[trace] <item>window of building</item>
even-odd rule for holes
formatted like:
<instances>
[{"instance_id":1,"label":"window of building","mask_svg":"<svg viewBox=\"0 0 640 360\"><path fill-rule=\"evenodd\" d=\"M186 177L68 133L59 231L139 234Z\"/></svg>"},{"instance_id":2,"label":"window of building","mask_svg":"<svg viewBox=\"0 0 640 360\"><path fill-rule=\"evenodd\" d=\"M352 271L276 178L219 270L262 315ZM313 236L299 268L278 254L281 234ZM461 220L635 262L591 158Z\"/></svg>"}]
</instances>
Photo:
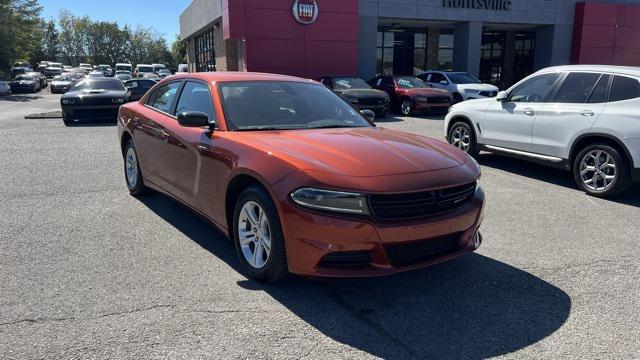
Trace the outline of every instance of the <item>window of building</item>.
<instances>
[{"instance_id":1,"label":"window of building","mask_svg":"<svg viewBox=\"0 0 640 360\"><path fill-rule=\"evenodd\" d=\"M426 70L427 56L427 33L426 29L397 28L380 28L377 34L377 73L383 75L413 75Z\"/></svg>"},{"instance_id":2,"label":"window of building","mask_svg":"<svg viewBox=\"0 0 640 360\"><path fill-rule=\"evenodd\" d=\"M480 78L482 82L497 85L501 83L503 78L505 40L506 34L504 31L485 31L482 36L480 71Z\"/></svg>"},{"instance_id":3,"label":"window of building","mask_svg":"<svg viewBox=\"0 0 640 360\"><path fill-rule=\"evenodd\" d=\"M438 53L438 69L444 71L453 71L453 59L454 37L453 30L449 29L441 29L439 34Z\"/></svg>"},{"instance_id":4,"label":"window of building","mask_svg":"<svg viewBox=\"0 0 640 360\"><path fill-rule=\"evenodd\" d=\"M196 70L198 72L208 72L216 70L214 43L214 27L198 35L194 38L195 44Z\"/></svg>"},{"instance_id":5,"label":"window of building","mask_svg":"<svg viewBox=\"0 0 640 360\"><path fill-rule=\"evenodd\" d=\"M515 34L515 48L514 71L514 81L518 81L528 76L533 73L534 65L534 53L536 37L535 39L536 32L519 32ZM511 85L510 83L505 85Z\"/></svg>"}]
</instances>

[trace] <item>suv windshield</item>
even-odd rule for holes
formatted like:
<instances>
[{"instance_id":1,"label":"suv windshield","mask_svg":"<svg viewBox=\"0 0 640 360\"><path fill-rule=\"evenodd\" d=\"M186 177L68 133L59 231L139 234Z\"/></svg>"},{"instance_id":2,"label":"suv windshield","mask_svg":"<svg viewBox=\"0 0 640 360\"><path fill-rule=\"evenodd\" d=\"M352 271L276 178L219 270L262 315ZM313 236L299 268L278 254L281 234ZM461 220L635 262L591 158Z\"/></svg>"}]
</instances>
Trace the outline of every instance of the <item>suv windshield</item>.
<instances>
[{"instance_id":1,"label":"suv windshield","mask_svg":"<svg viewBox=\"0 0 640 360\"><path fill-rule=\"evenodd\" d=\"M396 82L399 88L405 89L422 88L427 88L431 86L429 86L421 80L413 77L405 76L407 77L395 77L394 79Z\"/></svg>"},{"instance_id":2,"label":"suv windshield","mask_svg":"<svg viewBox=\"0 0 640 360\"><path fill-rule=\"evenodd\" d=\"M111 68L105 65L100 65L96 67L96 70L106 70Z\"/></svg>"},{"instance_id":3,"label":"suv windshield","mask_svg":"<svg viewBox=\"0 0 640 360\"><path fill-rule=\"evenodd\" d=\"M228 125L231 130L283 130L348 127L368 127L373 126L352 107L330 90L318 84L278 81L223 82L219 86Z\"/></svg>"},{"instance_id":4,"label":"suv windshield","mask_svg":"<svg viewBox=\"0 0 640 360\"><path fill-rule=\"evenodd\" d=\"M333 80L334 88L338 90L364 89L371 89L371 87L363 80L359 78L350 78L346 77L344 78L334 78Z\"/></svg>"},{"instance_id":5,"label":"suv windshield","mask_svg":"<svg viewBox=\"0 0 640 360\"><path fill-rule=\"evenodd\" d=\"M450 73L448 74L447 74L450 80L455 84L479 84L482 82L481 81L472 75L468 73Z\"/></svg>"},{"instance_id":6,"label":"suv windshield","mask_svg":"<svg viewBox=\"0 0 640 360\"><path fill-rule=\"evenodd\" d=\"M125 87L121 81L117 79L97 79L93 79L83 80L75 85L72 89L73 91L86 90L118 90L125 91Z\"/></svg>"},{"instance_id":7,"label":"suv windshield","mask_svg":"<svg viewBox=\"0 0 640 360\"><path fill-rule=\"evenodd\" d=\"M149 66L140 66L139 68L138 66L138 71L141 72L146 72L150 73L154 71L153 67Z\"/></svg>"}]
</instances>

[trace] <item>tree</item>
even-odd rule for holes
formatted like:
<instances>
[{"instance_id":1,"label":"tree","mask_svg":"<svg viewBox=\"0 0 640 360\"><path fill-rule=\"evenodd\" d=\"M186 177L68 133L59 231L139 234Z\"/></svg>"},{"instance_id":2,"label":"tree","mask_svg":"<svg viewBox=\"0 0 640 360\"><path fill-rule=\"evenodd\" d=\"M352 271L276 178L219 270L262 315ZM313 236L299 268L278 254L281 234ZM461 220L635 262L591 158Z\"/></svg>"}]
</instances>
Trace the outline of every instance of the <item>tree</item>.
<instances>
[{"instance_id":1,"label":"tree","mask_svg":"<svg viewBox=\"0 0 640 360\"><path fill-rule=\"evenodd\" d=\"M81 18L71 14L68 10L64 10L59 13L60 40L60 44L64 53L70 64L76 66L81 62L87 62L89 57L88 52L87 35L91 26L91 20L86 16Z\"/></svg>"},{"instance_id":2,"label":"tree","mask_svg":"<svg viewBox=\"0 0 640 360\"><path fill-rule=\"evenodd\" d=\"M39 60L45 60L56 61L60 56L60 45L59 41L60 35L53 20L49 20L48 22L43 23L42 50L42 58Z\"/></svg>"},{"instance_id":3,"label":"tree","mask_svg":"<svg viewBox=\"0 0 640 360\"><path fill-rule=\"evenodd\" d=\"M42 31L41 30L41 15L42 9L37 0L0 0L0 12L2 19L2 23L0 27L0 69L5 69L10 67L11 63L18 60L33 61L32 56L40 47Z\"/></svg>"},{"instance_id":4,"label":"tree","mask_svg":"<svg viewBox=\"0 0 640 360\"><path fill-rule=\"evenodd\" d=\"M186 63L186 47L184 43L177 34L176 37L171 47L172 65L177 69L179 64Z\"/></svg>"}]
</instances>

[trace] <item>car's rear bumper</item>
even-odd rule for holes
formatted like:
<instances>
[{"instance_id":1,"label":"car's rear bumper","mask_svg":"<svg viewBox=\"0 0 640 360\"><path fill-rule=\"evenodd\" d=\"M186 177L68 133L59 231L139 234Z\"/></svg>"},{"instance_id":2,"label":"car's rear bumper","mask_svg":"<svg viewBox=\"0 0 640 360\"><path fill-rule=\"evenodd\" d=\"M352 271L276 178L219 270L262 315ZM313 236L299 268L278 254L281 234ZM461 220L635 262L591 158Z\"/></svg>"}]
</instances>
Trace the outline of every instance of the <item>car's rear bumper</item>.
<instances>
[{"instance_id":1,"label":"car's rear bumper","mask_svg":"<svg viewBox=\"0 0 640 360\"><path fill-rule=\"evenodd\" d=\"M118 112L120 105L102 105L100 106L62 106L63 117L66 119L97 120L113 120L117 119Z\"/></svg>"},{"instance_id":2,"label":"car's rear bumper","mask_svg":"<svg viewBox=\"0 0 640 360\"><path fill-rule=\"evenodd\" d=\"M451 212L417 220L380 222L369 219L335 217L301 209L289 201L281 203L282 212L281 217L286 245L288 265L290 272L306 276L329 277L358 277L381 276L422 268L442 262L476 250L481 240L479 229L484 217L484 192L479 186L472 200L456 210ZM406 261L406 256L414 256L410 261Z\"/></svg>"}]
</instances>

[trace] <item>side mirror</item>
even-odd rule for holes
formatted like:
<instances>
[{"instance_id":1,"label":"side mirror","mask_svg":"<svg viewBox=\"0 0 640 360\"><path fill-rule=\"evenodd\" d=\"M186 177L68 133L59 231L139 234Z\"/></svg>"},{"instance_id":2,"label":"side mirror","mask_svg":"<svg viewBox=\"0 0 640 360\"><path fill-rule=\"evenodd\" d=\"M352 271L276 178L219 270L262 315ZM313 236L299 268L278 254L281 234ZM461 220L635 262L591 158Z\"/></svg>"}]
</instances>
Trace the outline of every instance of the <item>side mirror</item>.
<instances>
[{"instance_id":1,"label":"side mirror","mask_svg":"<svg viewBox=\"0 0 640 360\"><path fill-rule=\"evenodd\" d=\"M506 91L499 91L496 97L496 101L501 102L506 102L508 98L508 95Z\"/></svg>"},{"instance_id":2,"label":"side mirror","mask_svg":"<svg viewBox=\"0 0 640 360\"><path fill-rule=\"evenodd\" d=\"M182 112L178 114L177 119L178 117L178 122L181 126L186 127L205 127L203 126L215 127L215 121L209 121L208 115L202 112L192 111L185 111L187 112Z\"/></svg>"},{"instance_id":3,"label":"side mirror","mask_svg":"<svg viewBox=\"0 0 640 360\"><path fill-rule=\"evenodd\" d=\"M361 114L370 121L373 122L375 119L375 112L374 112L371 110L365 109L360 111Z\"/></svg>"}]
</instances>

